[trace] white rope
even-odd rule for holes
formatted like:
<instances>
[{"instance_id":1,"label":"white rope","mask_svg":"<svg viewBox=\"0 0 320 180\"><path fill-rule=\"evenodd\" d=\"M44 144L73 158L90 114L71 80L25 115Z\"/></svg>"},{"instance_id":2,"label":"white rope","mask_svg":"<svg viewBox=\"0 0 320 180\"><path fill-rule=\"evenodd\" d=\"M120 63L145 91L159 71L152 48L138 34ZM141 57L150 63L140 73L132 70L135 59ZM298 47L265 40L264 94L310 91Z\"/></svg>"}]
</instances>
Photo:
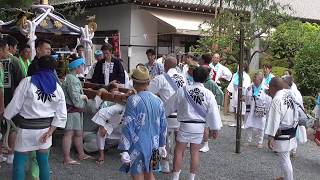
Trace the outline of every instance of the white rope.
<instances>
[{"instance_id":1,"label":"white rope","mask_svg":"<svg viewBox=\"0 0 320 180\"><path fill-rule=\"evenodd\" d=\"M54 15L56 14L50 13L49 12L49 16L53 19L58 21L70 28L74 30L79 33L80 33L80 28L77 26L67 21L66 21L58 16Z\"/></svg>"},{"instance_id":2,"label":"white rope","mask_svg":"<svg viewBox=\"0 0 320 180\"><path fill-rule=\"evenodd\" d=\"M10 24L14 22L16 20L7 21L9 22L4 22L0 20L0 26L2 26Z\"/></svg>"},{"instance_id":3,"label":"white rope","mask_svg":"<svg viewBox=\"0 0 320 180\"><path fill-rule=\"evenodd\" d=\"M38 26L41 22L42 21L47 17L51 10L52 9L47 9L45 13L41 16L42 17L36 20L38 21L33 20L34 23L35 21L35 25Z\"/></svg>"}]
</instances>

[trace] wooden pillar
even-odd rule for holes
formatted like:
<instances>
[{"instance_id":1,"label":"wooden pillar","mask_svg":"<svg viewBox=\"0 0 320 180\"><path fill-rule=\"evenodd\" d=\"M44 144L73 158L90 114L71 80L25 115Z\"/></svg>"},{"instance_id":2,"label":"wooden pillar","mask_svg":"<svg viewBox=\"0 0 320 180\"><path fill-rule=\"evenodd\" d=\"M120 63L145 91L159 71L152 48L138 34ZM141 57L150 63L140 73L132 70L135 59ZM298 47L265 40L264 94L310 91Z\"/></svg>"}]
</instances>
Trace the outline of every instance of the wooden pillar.
<instances>
[{"instance_id":1,"label":"wooden pillar","mask_svg":"<svg viewBox=\"0 0 320 180\"><path fill-rule=\"evenodd\" d=\"M242 101L243 93L242 95L243 89L243 70L244 52L244 30L243 17L240 17L240 54L239 69L238 73L239 77L238 94L237 116L236 138L236 153L240 153L241 137L242 116L242 108L246 108L244 107L242 107Z\"/></svg>"},{"instance_id":2,"label":"wooden pillar","mask_svg":"<svg viewBox=\"0 0 320 180\"><path fill-rule=\"evenodd\" d=\"M48 5L48 3L49 5L48 0L40 0L40 4L44 5Z\"/></svg>"}]
</instances>

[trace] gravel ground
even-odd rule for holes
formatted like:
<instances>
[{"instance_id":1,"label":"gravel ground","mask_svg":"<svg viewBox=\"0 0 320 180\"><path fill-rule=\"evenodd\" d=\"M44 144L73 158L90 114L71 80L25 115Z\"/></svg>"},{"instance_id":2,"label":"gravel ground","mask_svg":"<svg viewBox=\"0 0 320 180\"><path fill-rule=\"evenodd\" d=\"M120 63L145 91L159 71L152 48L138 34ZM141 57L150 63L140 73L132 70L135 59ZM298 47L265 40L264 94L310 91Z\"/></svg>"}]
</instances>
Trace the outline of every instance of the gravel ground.
<instances>
[{"instance_id":1,"label":"gravel ground","mask_svg":"<svg viewBox=\"0 0 320 180\"><path fill-rule=\"evenodd\" d=\"M201 162L198 174L195 179L203 180L207 179L222 180L270 180L280 175L280 172L276 155L268 150L265 145L265 149L258 149L254 146L244 147L241 148L242 154L235 154L235 127L228 127L231 117L227 117L223 116L225 126L223 127L220 138L216 141L210 141L210 152L201 154ZM115 150L106 151L106 159L105 164L101 166L97 166L93 160L82 161L81 165L73 166L62 166L62 154L59 141L52 149L50 161L53 174L53 179L60 180L88 180L86 179L104 180L129 179L129 176L121 173L118 170L120 166L120 158L119 153ZM313 142L309 142L298 147L298 157L292 160L294 169L295 180L320 180L320 148L316 146ZM0 172L0 179L5 180L10 179L11 171L11 167L2 162ZM189 151L186 152L184 167L181 174L181 180L188 179L189 159ZM157 179L166 180L170 179L171 175L161 174L157 174Z\"/></svg>"}]
</instances>

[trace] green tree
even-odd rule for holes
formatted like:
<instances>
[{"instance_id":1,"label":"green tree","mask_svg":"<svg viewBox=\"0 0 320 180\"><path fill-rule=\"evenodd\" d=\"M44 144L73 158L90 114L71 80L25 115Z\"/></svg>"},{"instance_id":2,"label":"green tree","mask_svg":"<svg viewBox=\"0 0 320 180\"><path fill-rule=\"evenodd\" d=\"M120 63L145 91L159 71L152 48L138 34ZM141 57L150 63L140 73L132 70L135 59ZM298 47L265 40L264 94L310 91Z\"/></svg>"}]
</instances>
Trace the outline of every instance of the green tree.
<instances>
[{"instance_id":1,"label":"green tree","mask_svg":"<svg viewBox=\"0 0 320 180\"><path fill-rule=\"evenodd\" d=\"M33 0L0 0L0 6L3 7L15 8L28 7L33 3Z\"/></svg>"},{"instance_id":2,"label":"green tree","mask_svg":"<svg viewBox=\"0 0 320 180\"><path fill-rule=\"evenodd\" d=\"M229 8L218 8L218 14L210 22L206 22L210 28L203 31L203 37L198 41L198 45L196 46L194 51L199 54L209 52L217 52L223 54L223 56L234 60L238 59L237 57L239 49L239 31L241 24L244 26L245 32L245 47L249 49L254 46L254 40L270 33L272 28L284 22L288 17L285 12L288 8L288 6L283 6L274 0L224 0L225 6ZM251 59L249 55L248 64ZM257 52L264 51L264 49ZM240 20L244 18L244 21Z\"/></svg>"},{"instance_id":3,"label":"green tree","mask_svg":"<svg viewBox=\"0 0 320 180\"><path fill-rule=\"evenodd\" d=\"M4 21L8 21L13 19L15 18L11 18L17 16L19 12L17 9L28 9L30 6L34 1L32 0L0 0L0 20Z\"/></svg>"},{"instance_id":4,"label":"green tree","mask_svg":"<svg viewBox=\"0 0 320 180\"><path fill-rule=\"evenodd\" d=\"M313 37L315 38L311 41L305 42L305 45L297 52L296 57L294 61L295 62L294 71L295 81L297 82L299 89L303 95L316 96L319 91L320 93L320 38L320 34L317 34L319 35Z\"/></svg>"},{"instance_id":5,"label":"green tree","mask_svg":"<svg viewBox=\"0 0 320 180\"><path fill-rule=\"evenodd\" d=\"M316 24L308 23L304 23L297 20L293 20L282 24L276 28L276 31L272 35L270 39L271 44L270 49L274 61L280 61L284 62L287 61L289 68L293 67L294 58L299 50L304 47L305 44L310 41L313 41L315 36L320 33L320 26Z\"/></svg>"}]
</instances>

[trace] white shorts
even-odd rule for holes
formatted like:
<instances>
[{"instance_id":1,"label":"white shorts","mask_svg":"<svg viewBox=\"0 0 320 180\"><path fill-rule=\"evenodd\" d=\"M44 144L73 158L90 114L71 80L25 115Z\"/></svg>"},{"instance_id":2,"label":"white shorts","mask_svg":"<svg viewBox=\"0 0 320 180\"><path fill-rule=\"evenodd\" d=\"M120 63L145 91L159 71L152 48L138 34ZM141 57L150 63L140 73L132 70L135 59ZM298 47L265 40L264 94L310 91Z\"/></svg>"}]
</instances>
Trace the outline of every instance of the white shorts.
<instances>
[{"instance_id":1,"label":"white shorts","mask_svg":"<svg viewBox=\"0 0 320 180\"><path fill-rule=\"evenodd\" d=\"M177 134L177 141L183 143L202 144L201 143L203 139L203 133L192 133L184 132L180 130L179 130Z\"/></svg>"},{"instance_id":2,"label":"white shorts","mask_svg":"<svg viewBox=\"0 0 320 180\"><path fill-rule=\"evenodd\" d=\"M40 142L40 137L49 130L49 128L41 129L25 129L17 128L17 132L15 146L15 151L22 152L27 152L34 151L42 149L47 149L51 147L52 143L52 136L49 137L45 143Z\"/></svg>"},{"instance_id":3,"label":"white shorts","mask_svg":"<svg viewBox=\"0 0 320 180\"><path fill-rule=\"evenodd\" d=\"M180 126L180 122L176 119L178 118L167 118L167 124L169 129L178 129Z\"/></svg>"}]
</instances>

